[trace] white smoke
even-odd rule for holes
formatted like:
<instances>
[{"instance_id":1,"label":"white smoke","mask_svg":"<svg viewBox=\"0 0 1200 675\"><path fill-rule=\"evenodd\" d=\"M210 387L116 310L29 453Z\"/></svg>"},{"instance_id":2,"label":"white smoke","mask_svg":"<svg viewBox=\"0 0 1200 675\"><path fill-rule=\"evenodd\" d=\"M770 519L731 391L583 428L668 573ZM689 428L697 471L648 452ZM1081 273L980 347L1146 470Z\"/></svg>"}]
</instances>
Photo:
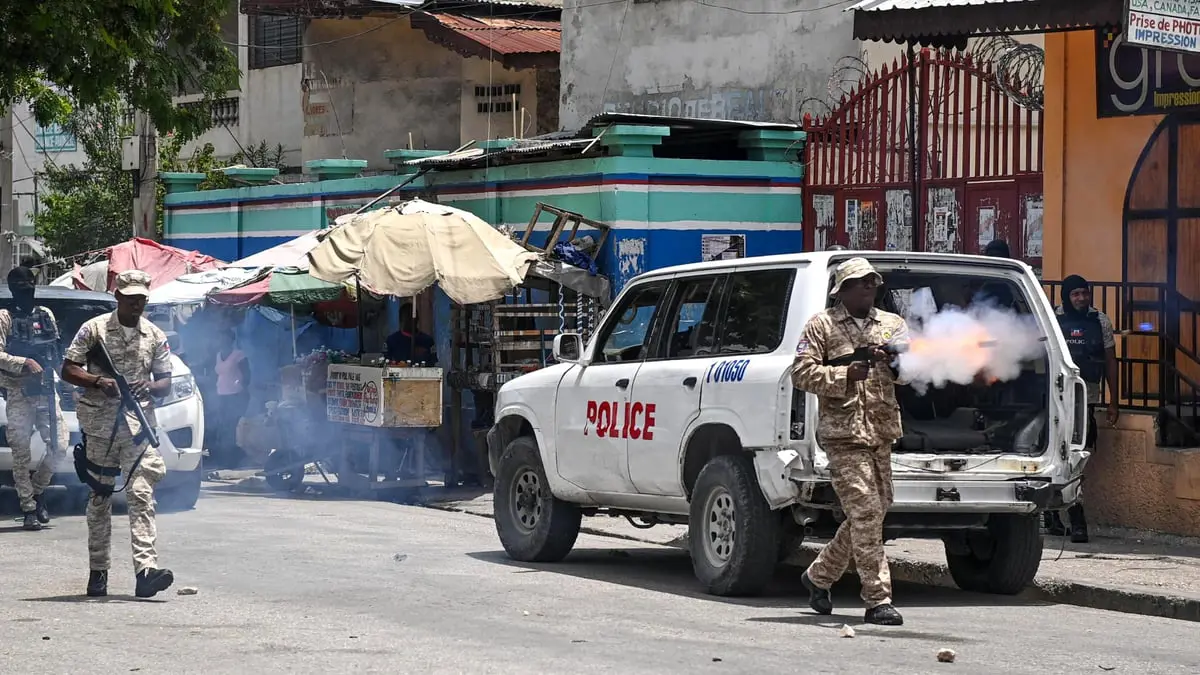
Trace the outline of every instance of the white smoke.
<instances>
[{"instance_id":1,"label":"white smoke","mask_svg":"<svg viewBox=\"0 0 1200 675\"><path fill-rule=\"evenodd\" d=\"M1044 340L1035 318L988 304L973 304L966 310L950 305L937 312L932 290L923 287L913 293L907 319L910 327L910 350L898 356L897 365L901 377L907 380L919 394L924 394L930 385L939 389L949 383L968 385L982 377L986 381L1009 381L1019 376L1024 362L1044 355Z\"/></svg>"}]
</instances>

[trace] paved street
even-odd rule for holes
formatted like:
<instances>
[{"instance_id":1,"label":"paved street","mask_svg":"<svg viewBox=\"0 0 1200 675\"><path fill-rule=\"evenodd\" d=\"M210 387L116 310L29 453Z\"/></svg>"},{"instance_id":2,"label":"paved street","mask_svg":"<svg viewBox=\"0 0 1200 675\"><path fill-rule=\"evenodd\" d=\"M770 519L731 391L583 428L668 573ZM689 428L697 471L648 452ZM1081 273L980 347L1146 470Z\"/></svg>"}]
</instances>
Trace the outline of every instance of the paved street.
<instances>
[{"instance_id":1,"label":"paved street","mask_svg":"<svg viewBox=\"0 0 1200 675\"><path fill-rule=\"evenodd\" d=\"M210 486L196 511L159 517L162 562L176 571L176 587L196 586L198 595L178 596L174 589L154 601L135 601L125 519L114 524L115 565L108 600L90 601L80 596L86 577L85 531L82 516L60 518L53 529L35 536L17 530L8 517L0 527L0 608L0 673L136 672L141 673L353 672L428 673L792 672L1183 673L1200 671L1200 650L1194 623L991 597L917 586L898 586L897 600L909 623L901 628L865 627L851 584L838 596L842 612L831 619L810 616L794 583L784 583L767 599L725 601L698 594L686 555L677 549L584 534L568 562L550 566L517 565L504 558L489 520L471 515L389 504L320 499L288 499L223 491L231 487ZM959 652L955 665L937 664L934 653L944 646ZM857 637L845 640L837 632L843 622L856 626Z\"/></svg>"}]
</instances>

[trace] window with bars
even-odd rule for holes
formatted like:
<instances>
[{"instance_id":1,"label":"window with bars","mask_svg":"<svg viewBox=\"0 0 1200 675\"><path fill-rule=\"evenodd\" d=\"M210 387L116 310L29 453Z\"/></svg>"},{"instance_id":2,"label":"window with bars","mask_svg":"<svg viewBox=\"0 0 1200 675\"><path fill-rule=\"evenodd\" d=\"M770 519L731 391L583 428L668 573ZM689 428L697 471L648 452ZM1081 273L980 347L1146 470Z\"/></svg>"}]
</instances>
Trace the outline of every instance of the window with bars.
<instances>
[{"instance_id":1,"label":"window with bars","mask_svg":"<svg viewBox=\"0 0 1200 675\"><path fill-rule=\"evenodd\" d=\"M250 68L259 69L301 63L303 56L303 40L306 23L302 17L259 15L252 15L250 19Z\"/></svg>"}]
</instances>

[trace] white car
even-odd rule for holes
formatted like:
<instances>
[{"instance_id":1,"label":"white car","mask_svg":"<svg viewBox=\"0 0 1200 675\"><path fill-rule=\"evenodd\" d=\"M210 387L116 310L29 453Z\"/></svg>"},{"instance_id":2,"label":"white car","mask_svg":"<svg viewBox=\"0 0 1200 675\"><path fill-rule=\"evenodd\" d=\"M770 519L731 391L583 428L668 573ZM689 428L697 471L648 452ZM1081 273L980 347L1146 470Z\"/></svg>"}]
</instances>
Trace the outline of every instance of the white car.
<instances>
[{"instance_id":1,"label":"white car","mask_svg":"<svg viewBox=\"0 0 1200 675\"><path fill-rule=\"evenodd\" d=\"M168 470L165 479L156 486L155 496L160 508L167 510L187 510L194 507L199 497L202 478L202 452L204 436L203 402L190 370L178 357L172 354L172 387L169 395L157 403L156 412L159 448ZM37 303L48 307L58 320L64 349L83 322L100 314L115 310L114 296L98 292L40 286L37 290ZM75 413L76 387L59 380L59 398L70 439L65 457L56 467L52 485L64 486L82 497L88 489L78 480L73 463L72 449L81 437ZM0 398L0 486L8 490L12 485L12 454L7 437L6 403ZM44 455L45 447L40 435L34 432L31 445L31 454L35 467ZM0 307L11 307L11 296L5 288L0 290ZM125 494L120 492L115 499L122 501ZM118 486L123 485L124 475L118 478Z\"/></svg>"},{"instance_id":2,"label":"white car","mask_svg":"<svg viewBox=\"0 0 1200 675\"><path fill-rule=\"evenodd\" d=\"M960 588L1013 595L1034 578L1041 559L1040 513L1048 509L1062 509L1078 501L1078 482L1090 453L1084 449L1086 393L1050 305L1030 267L1013 260L929 253L825 252L710 262L657 270L631 280L586 346L572 333L555 337L556 364L504 384L496 397L495 425L488 433L489 464L495 478L495 522L508 555L522 561L558 561L572 550L583 515L625 516L639 525L688 524L693 570L711 594L751 595L763 591L776 565L806 536L830 537L844 517L829 481L827 455L816 438L818 408L815 396L795 390L790 379L797 344L808 319L834 301L829 297L834 267L854 255L868 258L885 277L877 305L903 315L916 290L930 287L938 305L967 306L980 289L1007 297L1016 312L1039 327L1041 357L1020 361L1017 378L984 386L952 385L920 395L910 385L897 388L905 434L892 449L895 501L885 520L885 538L926 537L944 539L949 568Z\"/></svg>"}]
</instances>

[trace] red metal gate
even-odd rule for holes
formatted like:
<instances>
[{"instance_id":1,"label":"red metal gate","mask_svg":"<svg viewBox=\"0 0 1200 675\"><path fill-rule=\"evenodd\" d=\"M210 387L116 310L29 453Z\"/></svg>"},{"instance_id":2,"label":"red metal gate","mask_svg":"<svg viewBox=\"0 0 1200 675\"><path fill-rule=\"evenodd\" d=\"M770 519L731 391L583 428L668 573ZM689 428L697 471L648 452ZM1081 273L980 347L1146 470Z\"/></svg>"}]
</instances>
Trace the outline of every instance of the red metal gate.
<instances>
[{"instance_id":1,"label":"red metal gate","mask_svg":"<svg viewBox=\"0 0 1200 675\"><path fill-rule=\"evenodd\" d=\"M835 243L854 249L979 253L991 239L1005 239L1013 254L1040 268L1042 253L1042 112L1021 107L996 84L990 65L977 65L967 53L921 50L913 67L906 59L871 75L822 120L805 119L806 147L805 245L809 250L821 250ZM920 196L915 233L912 216L914 189ZM920 148L921 166L914 178L913 147ZM916 106L910 105L910 78L915 76ZM910 126L910 115L915 112L918 123Z\"/></svg>"}]
</instances>

